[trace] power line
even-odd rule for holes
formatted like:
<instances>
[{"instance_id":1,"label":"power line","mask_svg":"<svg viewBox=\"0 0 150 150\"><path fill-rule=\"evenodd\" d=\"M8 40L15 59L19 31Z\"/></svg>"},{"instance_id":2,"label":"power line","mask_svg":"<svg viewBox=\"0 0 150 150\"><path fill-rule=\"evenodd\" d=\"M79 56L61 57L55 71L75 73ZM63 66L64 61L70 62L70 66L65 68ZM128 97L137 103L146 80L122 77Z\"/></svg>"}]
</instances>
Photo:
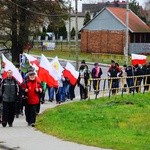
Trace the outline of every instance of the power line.
<instances>
[{"instance_id":1,"label":"power line","mask_svg":"<svg viewBox=\"0 0 150 150\"><path fill-rule=\"evenodd\" d=\"M68 13L64 14L61 14L57 15L59 14L53 15L49 15L44 13L40 13L32 10L28 8L26 8L10 0L8 1L10 2L18 7L20 7L20 8L35 14L43 16L52 17L56 17L70 15Z\"/></svg>"}]
</instances>

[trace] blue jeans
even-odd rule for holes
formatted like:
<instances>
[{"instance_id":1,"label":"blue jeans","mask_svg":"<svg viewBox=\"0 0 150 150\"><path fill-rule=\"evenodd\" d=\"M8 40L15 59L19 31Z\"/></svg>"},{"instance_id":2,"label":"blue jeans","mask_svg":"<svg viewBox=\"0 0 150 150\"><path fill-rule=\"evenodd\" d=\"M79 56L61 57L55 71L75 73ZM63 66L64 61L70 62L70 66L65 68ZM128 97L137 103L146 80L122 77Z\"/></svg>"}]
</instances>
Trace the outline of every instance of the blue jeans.
<instances>
[{"instance_id":1,"label":"blue jeans","mask_svg":"<svg viewBox=\"0 0 150 150\"><path fill-rule=\"evenodd\" d=\"M62 102L66 101L65 100L65 88L63 87L59 87L56 95L56 101L59 102L61 101Z\"/></svg>"},{"instance_id":2,"label":"blue jeans","mask_svg":"<svg viewBox=\"0 0 150 150\"><path fill-rule=\"evenodd\" d=\"M134 87L134 82L133 78L127 78L127 84L129 88L129 93L133 92L134 90L133 85Z\"/></svg>"},{"instance_id":3,"label":"blue jeans","mask_svg":"<svg viewBox=\"0 0 150 150\"><path fill-rule=\"evenodd\" d=\"M70 99L70 84L67 84L65 90L66 95L67 99Z\"/></svg>"},{"instance_id":4,"label":"blue jeans","mask_svg":"<svg viewBox=\"0 0 150 150\"><path fill-rule=\"evenodd\" d=\"M54 100L54 89L55 91L54 87L48 87L48 92L49 100Z\"/></svg>"}]
</instances>

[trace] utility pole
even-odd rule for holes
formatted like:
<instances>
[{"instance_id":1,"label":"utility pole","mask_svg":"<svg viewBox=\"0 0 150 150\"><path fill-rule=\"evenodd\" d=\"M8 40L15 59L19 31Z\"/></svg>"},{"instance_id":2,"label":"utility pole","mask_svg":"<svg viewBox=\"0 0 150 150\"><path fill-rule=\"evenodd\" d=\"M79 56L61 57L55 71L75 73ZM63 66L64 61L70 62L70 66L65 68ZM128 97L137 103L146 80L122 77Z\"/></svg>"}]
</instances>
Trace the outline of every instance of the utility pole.
<instances>
[{"instance_id":1,"label":"utility pole","mask_svg":"<svg viewBox=\"0 0 150 150\"><path fill-rule=\"evenodd\" d=\"M129 46L129 26L128 28L129 24L129 2L130 1L126 0L126 37L125 50L125 60L127 65L128 63L128 56L129 50L128 52Z\"/></svg>"},{"instance_id":2,"label":"utility pole","mask_svg":"<svg viewBox=\"0 0 150 150\"><path fill-rule=\"evenodd\" d=\"M70 0L68 1L69 3L69 25L68 38L68 47L69 57L70 59L71 49L71 1Z\"/></svg>"},{"instance_id":3,"label":"utility pole","mask_svg":"<svg viewBox=\"0 0 150 150\"><path fill-rule=\"evenodd\" d=\"M75 39L76 37L75 42L75 46L76 60L76 70L78 70L78 0L75 0L75 24L76 30Z\"/></svg>"}]
</instances>

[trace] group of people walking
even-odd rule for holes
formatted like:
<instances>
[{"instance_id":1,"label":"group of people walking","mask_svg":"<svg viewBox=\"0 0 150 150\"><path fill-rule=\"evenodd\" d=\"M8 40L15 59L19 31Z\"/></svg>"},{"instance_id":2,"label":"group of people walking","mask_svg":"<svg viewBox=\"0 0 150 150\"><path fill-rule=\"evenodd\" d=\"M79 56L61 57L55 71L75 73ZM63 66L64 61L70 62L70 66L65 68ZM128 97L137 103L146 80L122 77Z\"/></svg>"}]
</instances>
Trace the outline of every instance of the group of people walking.
<instances>
[{"instance_id":1,"label":"group of people walking","mask_svg":"<svg viewBox=\"0 0 150 150\"><path fill-rule=\"evenodd\" d=\"M119 66L119 64L113 60L111 60L111 64L107 72L108 77L106 77L108 82L108 88L107 88L111 94L116 94L119 90L120 87L124 92L128 90L126 89L129 89L129 93L140 92L141 90L141 86L143 80L144 90L145 91L149 90L150 82L150 64L148 61L147 63L143 65L139 64L133 65L135 66L129 65L130 66L124 65L123 67ZM81 99L85 99L89 96L87 95L88 91L88 86L89 88L89 92L91 89L91 82L92 84L93 90L96 95L99 94L100 90L107 90L105 89L100 89L100 85L102 84L101 80L101 75L102 77L103 72L101 68L98 63L94 63L94 66L91 71L86 64L85 61L82 61L79 70L79 75L78 84L80 88L80 95ZM103 85L102 86L102 88L107 86ZM105 84L105 82L102 83Z\"/></svg>"},{"instance_id":2,"label":"group of people walking","mask_svg":"<svg viewBox=\"0 0 150 150\"><path fill-rule=\"evenodd\" d=\"M116 93L118 90L120 84L120 80L121 78L123 79L122 86L125 91L126 91L127 87L129 89L129 93L135 92L139 93L141 90L141 85L143 80L144 90L145 91L149 90L150 82L150 64L148 61L147 63L143 65L139 64L133 65L135 66L129 65L130 66L124 65L122 69L117 62L116 64L113 60L111 64L111 65L108 71L108 76L110 77L117 77L113 79L113 78L111 79L111 83L110 87L112 90L112 94L116 94ZM116 78L119 77L118 79Z\"/></svg>"},{"instance_id":3,"label":"group of people walking","mask_svg":"<svg viewBox=\"0 0 150 150\"><path fill-rule=\"evenodd\" d=\"M42 93L43 89L39 80L35 72L31 71L27 73L26 80L20 85L19 86L17 82L13 77L13 72L12 70L8 70L7 73L7 78L3 79L1 83L1 92L2 108L1 122L3 127L6 127L8 123L9 127L11 127L13 126L13 122L16 114L21 113L21 108L23 107L23 102L25 99L25 111L26 121L28 124L28 126L30 126L34 127L35 125L36 120L36 116L38 112L38 108L40 96L40 93ZM22 107L21 106L20 104L22 104ZM19 108L19 113L18 111ZM19 106L18 104L19 102Z\"/></svg>"},{"instance_id":4,"label":"group of people walking","mask_svg":"<svg viewBox=\"0 0 150 150\"><path fill-rule=\"evenodd\" d=\"M94 62L94 67L90 70L84 59L82 60L79 68L79 77L77 81L76 85L72 85L71 85L69 80L63 76L63 72L61 77L58 81L59 85L58 88L54 87L49 87L45 82L41 82L36 73L33 67L29 66L27 73L21 75L24 77L24 81L20 86L17 82L13 77L13 71L8 69L7 74L7 78L3 79L0 83L1 83L0 98L1 101L0 106L0 123L2 123L2 126L6 128L7 124L11 127L13 126L13 122L16 114L16 116L24 112L25 112L26 120L28 126L35 127L36 117L40 110L40 104L45 102L45 93L48 89L48 101L52 103L55 99L57 104L64 102L69 99L72 100L75 98L75 93L74 91L77 84L80 91L80 99L82 100L88 98L88 89L90 92L92 86L95 94L98 95L100 91L100 83L103 72L99 64ZM146 77L142 77L142 75L150 75L150 64L148 63L142 66L141 65L129 66L124 65L122 69L119 64L112 60L109 68L107 72L109 78L108 83L109 87L113 95L117 92L117 88L119 88L120 83L120 77L125 77L124 88L128 87L130 93L135 91L138 92L140 91L140 87L142 80L145 85L143 90L149 90L150 76ZM134 77L138 76L136 77L136 82ZM25 106L25 111L24 109Z\"/></svg>"}]
</instances>

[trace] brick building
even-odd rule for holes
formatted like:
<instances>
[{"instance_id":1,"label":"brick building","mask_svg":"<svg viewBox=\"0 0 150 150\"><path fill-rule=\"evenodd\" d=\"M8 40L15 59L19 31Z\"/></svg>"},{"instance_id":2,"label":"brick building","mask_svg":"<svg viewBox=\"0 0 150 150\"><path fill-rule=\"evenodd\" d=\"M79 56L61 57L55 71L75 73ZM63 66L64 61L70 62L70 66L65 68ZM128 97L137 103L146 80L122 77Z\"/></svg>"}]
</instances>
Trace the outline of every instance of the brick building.
<instances>
[{"instance_id":1,"label":"brick building","mask_svg":"<svg viewBox=\"0 0 150 150\"><path fill-rule=\"evenodd\" d=\"M100 53L120 54L124 54L125 41L126 21L126 9L124 8L110 7L106 7L101 11L91 20L81 29L81 52ZM145 43L150 44L150 28L136 15L130 10L129 13L129 27L128 25L129 33L129 45L132 43ZM130 53L132 52L129 49Z\"/></svg>"}]
</instances>

